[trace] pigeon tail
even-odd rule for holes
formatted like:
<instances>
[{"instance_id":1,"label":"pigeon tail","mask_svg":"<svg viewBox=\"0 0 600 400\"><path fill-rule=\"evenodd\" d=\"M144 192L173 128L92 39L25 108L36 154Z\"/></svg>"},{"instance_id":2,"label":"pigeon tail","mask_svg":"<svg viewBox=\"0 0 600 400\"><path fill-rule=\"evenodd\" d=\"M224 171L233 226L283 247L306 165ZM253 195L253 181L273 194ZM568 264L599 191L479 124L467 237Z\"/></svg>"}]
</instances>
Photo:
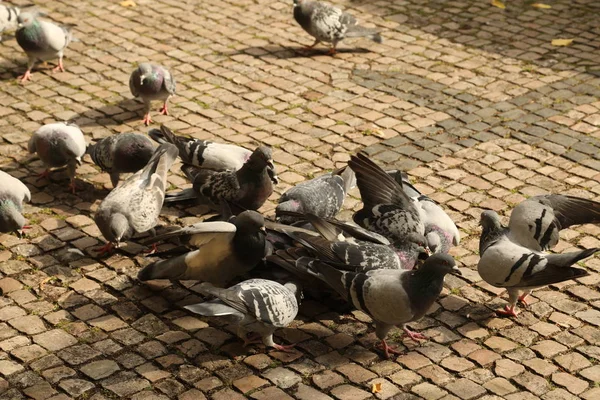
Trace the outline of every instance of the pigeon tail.
<instances>
[{"instance_id":1,"label":"pigeon tail","mask_svg":"<svg viewBox=\"0 0 600 400\"><path fill-rule=\"evenodd\" d=\"M186 259L187 253L185 254L171 259L155 262L148 265L139 271L138 278L141 281L145 281L157 279L176 279L184 274L187 268Z\"/></svg>"},{"instance_id":2,"label":"pigeon tail","mask_svg":"<svg viewBox=\"0 0 600 400\"><path fill-rule=\"evenodd\" d=\"M184 189L179 192L172 194L167 194L164 201L166 203L174 203L192 200L197 199L197 196L195 192L192 188L187 188L189 189Z\"/></svg>"},{"instance_id":3,"label":"pigeon tail","mask_svg":"<svg viewBox=\"0 0 600 400\"><path fill-rule=\"evenodd\" d=\"M357 25L353 25L348 28L348 30L345 35L345 36L349 38L354 37L366 37L373 41L377 43L382 43L382 37L377 29L367 28Z\"/></svg>"}]
</instances>

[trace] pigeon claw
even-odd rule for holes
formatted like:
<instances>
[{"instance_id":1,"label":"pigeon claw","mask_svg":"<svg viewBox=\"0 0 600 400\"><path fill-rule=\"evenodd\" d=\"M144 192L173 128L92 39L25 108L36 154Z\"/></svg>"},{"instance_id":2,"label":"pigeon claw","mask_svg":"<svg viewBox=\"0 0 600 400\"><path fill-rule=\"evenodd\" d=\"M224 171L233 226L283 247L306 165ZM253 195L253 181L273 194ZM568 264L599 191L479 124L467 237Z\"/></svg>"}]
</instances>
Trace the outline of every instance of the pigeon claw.
<instances>
[{"instance_id":1,"label":"pigeon claw","mask_svg":"<svg viewBox=\"0 0 600 400\"><path fill-rule=\"evenodd\" d=\"M156 253L157 253L158 249L158 244L156 243L154 243L150 246L152 247L148 250L144 250L143 253L147 254L145 255L150 255Z\"/></svg>"},{"instance_id":2,"label":"pigeon claw","mask_svg":"<svg viewBox=\"0 0 600 400\"><path fill-rule=\"evenodd\" d=\"M163 106L159 111L161 114L165 115L169 115L167 103L165 102Z\"/></svg>"},{"instance_id":3,"label":"pigeon claw","mask_svg":"<svg viewBox=\"0 0 600 400\"><path fill-rule=\"evenodd\" d=\"M420 340L427 340L428 338L424 335L420 333L416 332L414 332L405 327L403 329L406 335L407 336L411 339L417 342Z\"/></svg>"},{"instance_id":4,"label":"pigeon claw","mask_svg":"<svg viewBox=\"0 0 600 400\"><path fill-rule=\"evenodd\" d=\"M59 61L58 65L54 68L52 70L53 73L60 72L65 72L64 66L63 65L62 60L59 60Z\"/></svg>"},{"instance_id":5,"label":"pigeon claw","mask_svg":"<svg viewBox=\"0 0 600 400\"><path fill-rule=\"evenodd\" d=\"M21 83L25 83L27 81L31 81L32 79L32 75L30 70L27 70L23 75L19 77Z\"/></svg>"},{"instance_id":6,"label":"pigeon claw","mask_svg":"<svg viewBox=\"0 0 600 400\"><path fill-rule=\"evenodd\" d=\"M512 306L506 305L504 309L496 310L496 314L503 316L511 317L515 317L516 318L518 314L517 313L515 310L515 306L514 305Z\"/></svg>"},{"instance_id":7,"label":"pigeon claw","mask_svg":"<svg viewBox=\"0 0 600 400\"><path fill-rule=\"evenodd\" d=\"M331 47L328 53L328 54L333 56L333 55L337 54L337 52L335 48L336 47Z\"/></svg>"},{"instance_id":8,"label":"pigeon claw","mask_svg":"<svg viewBox=\"0 0 600 400\"><path fill-rule=\"evenodd\" d=\"M46 170L38 174L37 181L44 179L48 179L50 175L51 172L50 169L46 169Z\"/></svg>"},{"instance_id":9,"label":"pigeon claw","mask_svg":"<svg viewBox=\"0 0 600 400\"><path fill-rule=\"evenodd\" d=\"M527 307L529 304L526 300L529 294L527 293L524 294L518 297L518 302L525 307Z\"/></svg>"},{"instance_id":10,"label":"pigeon claw","mask_svg":"<svg viewBox=\"0 0 600 400\"><path fill-rule=\"evenodd\" d=\"M390 354L395 354L397 355L405 353L403 351L397 350L397 348L389 346L386 342L385 340L382 340L380 344L376 346L379 347L383 350L385 358L388 359L390 358Z\"/></svg>"},{"instance_id":11,"label":"pigeon claw","mask_svg":"<svg viewBox=\"0 0 600 400\"><path fill-rule=\"evenodd\" d=\"M146 113L142 121L146 126L149 126L152 122L152 120L150 116L150 113Z\"/></svg>"},{"instance_id":12,"label":"pigeon claw","mask_svg":"<svg viewBox=\"0 0 600 400\"><path fill-rule=\"evenodd\" d=\"M114 245L110 242L109 242L105 245L103 246L96 249L95 249L98 254L99 257L101 257L109 253L114 249Z\"/></svg>"},{"instance_id":13,"label":"pigeon claw","mask_svg":"<svg viewBox=\"0 0 600 400\"><path fill-rule=\"evenodd\" d=\"M294 351L295 344L289 345L280 345L275 343L274 345L273 343L273 348L279 351L290 353Z\"/></svg>"},{"instance_id":14,"label":"pigeon claw","mask_svg":"<svg viewBox=\"0 0 600 400\"><path fill-rule=\"evenodd\" d=\"M68 186L68 187L72 194L75 194L77 189L77 186L74 179L73 178Z\"/></svg>"}]
</instances>

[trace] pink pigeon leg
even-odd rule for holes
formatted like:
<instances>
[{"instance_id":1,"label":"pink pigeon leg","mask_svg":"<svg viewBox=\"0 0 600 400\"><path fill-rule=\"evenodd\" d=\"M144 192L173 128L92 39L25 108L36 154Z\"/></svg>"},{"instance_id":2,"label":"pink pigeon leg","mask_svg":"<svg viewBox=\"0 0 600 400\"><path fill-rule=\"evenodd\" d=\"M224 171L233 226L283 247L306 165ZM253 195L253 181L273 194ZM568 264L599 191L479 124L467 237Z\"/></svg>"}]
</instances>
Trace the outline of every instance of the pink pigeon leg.
<instances>
[{"instance_id":1,"label":"pink pigeon leg","mask_svg":"<svg viewBox=\"0 0 600 400\"><path fill-rule=\"evenodd\" d=\"M524 294L518 297L518 302L525 306L525 307L529 305L526 299L528 297L529 293L524 293Z\"/></svg>"},{"instance_id":2,"label":"pink pigeon leg","mask_svg":"<svg viewBox=\"0 0 600 400\"><path fill-rule=\"evenodd\" d=\"M275 343L274 345L273 343L273 348L274 348L279 351L288 352L293 352L295 346L294 344L290 345L280 345Z\"/></svg>"},{"instance_id":3,"label":"pink pigeon leg","mask_svg":"<svg viewBox=\"0 0 600 400\"><path fill-rule=\"evenodd\" d=\"M73 195L74 194L76 193L77 186L74 178L71 178L70 185L69 183L68 187Z\"/></svg>"},{"instance_id":4,"label":"pink pigeon leg","mask_svg":"<svg viewBox=\"0 0 600 400\"><path fill-rule=\"evenodd\" d=\"M496 313L499 315L511 317L517 317L518 314L517 313L515 310L515 305L506 305L504 309L496 310Z\"/></svg>"},{"instance_id":5,"label":"pink pigeon leg","mask_svg":"<svg viewBox=\"0 0 600 400\"><path fill-rule=\"evenodd\" d=\"M105 245L103 246L96 249L95 249L97 252L99 257L101 257L109 253L114 249L114 245L110 242L109 242Z\"/></svg>"},{"instance_id":6,"label":"pink pigeon leg","mask_svg":"<svg viewBox=\"0 0 600 400\"><path fill-rule=\"evenodd\" d=\"M48 179L51 173L50 169L46 169L46 170L38 174L37 182L38 181L42 179Z\"/></svg>"},{"instance_id":7,"label":"pink pigeon leg","mask_svg":"<svg viewBox=\"0 0 600 400\"><path fill-rule=\"evenodd\" d=\"M148 250L145 250L142 252L148 255L156 253L158 250L158 244L156 243L154 243L150 246L152 247Z\"/></svg>"},{"instance_id":8,"label":"pink pigeon leg","mask_svg":"<svg viewBox=\"0 0 600 400\"><path fill-rule=\"evenodd\" d=\"M167 103L167 101L165 101L162 108L158 111L162 114L165 115L169 115Z\"/></svg>"},{"instance_id":9,"label":"pink pigeon leg","mask_svg":"<svg viewBox=\"0 0 600 400\"><path fill-rule=\"evenodd\" d=\"M417 342L420 340L427 340L428 338L424 335L420 333L411 331L406 327L403 328L403 329L406 335L411 339Z\"/></svg>"},{"instance_id":10,"label":"pink pigeon leg","mask_svg":"<svg viewBox=\"0 0 600 400\"><path fill-rule=\"evenodd\" d=\"M384 355L386 359L390 359L390 354L403 354L403 352L399 350L398 350L394 347L389 346L383 338L382 340L376 347L380 348L384 351Z\"/></svg>"},{"instance_id":11,"label":"pink pigeon leg","mask_svg":"<svg viewBox=\"0 0 600 400\"><path fill-rule=\"evenodd\" d=\"M27 81L31 81L32 79L32 74L30 69L29 69L21 76L17 78L20 79L20 82L23 83Z\"/></svg>"},{"instance_id":12,"label":"pink pigeon leg","mask_svg":"<svg viewBox=\"0 0 600 400\"><path fill-rule=\"evenodd\" d=\"M62 58L59 58L58 64L55 68L54 67L52 71L53 73L60 72L65 72L65 71L63 63Z\"/></svg>"},{"instance_id":13,"label":"pink pigeon leg","mask_svg":"<svg viewBox=\"0 0 600 400\"><path fill-rule=\"evenodd\" d=\"M142 121L146 126L149 126L152 122L149 111L144 117Z\"/></svg>"}]
</instances>

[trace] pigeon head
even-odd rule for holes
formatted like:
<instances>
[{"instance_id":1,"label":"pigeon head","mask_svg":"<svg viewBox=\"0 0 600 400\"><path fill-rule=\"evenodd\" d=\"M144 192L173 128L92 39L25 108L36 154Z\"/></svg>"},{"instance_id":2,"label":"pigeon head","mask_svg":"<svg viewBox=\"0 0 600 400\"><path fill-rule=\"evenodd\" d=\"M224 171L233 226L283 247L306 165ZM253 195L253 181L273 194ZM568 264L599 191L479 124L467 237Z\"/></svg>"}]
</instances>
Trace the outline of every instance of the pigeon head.
<instances>
[{"instance_id":1,"label":"pigeon head","mask_svg":"<svg viewBox=\"0 0 600 400\"><path fill-rule=\"evenodd\" d=\"M248 210L241 213L237 216L233 222L236 227L236 232L247 233L262 232L266 233L264 217L260 213L250 210Z\"/></svg>"},{"instance_id":2,"label":"pigeon head","mask_svg":"<svg viewBox=\"0 0 600 400\"><path fill-rule=\"evenodd\" d=\"M108 228L109 230L107 239L117 244L117 248L121 241L129 237L130 228L129 223L127 219L122 213L116 213L111 216Z\"/></svg>"},{"instance_id":3,"label":"pigeon head","mask_svg":"<svg viewBox=\"0 0 600 400\"><path fill-rule=\"evenodd\" d=\"M270 148L266 146L258 146L250 156L247 162L246 162L250 168L255 171L261 171L267 168L274 170L274 165L272 159L272 152Z\"/></svg>"},{"instance_id":4,"label":"pigeon head","mask_svg":"<svg viewBox=\"0 0 600 400\"><path fill-rule=\"evenodd\" d=\"M301 285L298 282L294 281L289 281L284 284L284 285L288 290L294 294L298 303L299 304L304 299Z\"/></svg>"},{"instance_id":5,"label":"pigeon head","mask_svg":"<svg viewBox=\"0 0 600 400\"><path fill-rule=\"evenodd\" d=\"M444 276L447 274L451 274L462 275L461 271L459 270L453 257L448 254L443 253L439 253L433 255L427 259L424 263L418 270L419 273L430 275L438 275Z\"/></svg>"},{"instance_id":6,"label":"pigeon head","mask_svg":"<svg viewBox=\"0 0 600 400\"><path fill-rule=\"evenodd\" d=\"M482 226L483 230L487 232L502 229L502 226L499 215L494 211L490 210L482 211L480 222L481 227Z\"/></svg>"},{"instance_id":7,"label":"pigeon head","mask_svg":"<svg viewBox=\"0 0 600 400\"><path fill-rule=\"evenodd\" d=\"M424 254L428 256L431 255L431 251L429 247L428 248L428 243L427 239L424 235L414 232L413 232L409 234L408 233L406 241L406 246L411 250L415 251L419 254Z\"/></svg>"},{"instance_id":8,"label":"pigeon head","mask_svg":"<svg viewBox=\"0 0 600 400\"><path fill-rule=\"evenodd\" d=\"M21 238L21 229L25 228L27 222L23 215L18 211L16 207L12 201L4 201L0 203L0 232L12 232L16 233Z\"/></svg>"},{"instance_id":9,"label":"pigeon head","mask_svg":"<svg viewBox=\"0 0 600 400\"><path fill-rule=\"evenodd\" d=\"M443 245L440 237L438 233L436 232L429 232L426 236L427 243L429 248L432 253L437 253L437 252L441 251Z\"/></svg>"},{"instance_id":10,"label":"pigeon head","mask_svg":"<svg viewBox=\"0 0 600 400\"><path fill-rule=\"evenodd\" d=\"M17 18L18 26L21 27L28 27L32 26L36 19L36 15L34 13L28 12L23 12L22 14L21 12Z\"/></svg>"},{"instance_id":11,"label":"pigeon head","mask_svg":"<svg viewBox=\"0 0 600 400\"><path fill-rule=\"evenodd\" d=\"M140 73L140 85L143 85L145 79L153 75L153 69L151 64L147 63L143 63L138 66L138 69Z\"/></svg>"}]
</instances>

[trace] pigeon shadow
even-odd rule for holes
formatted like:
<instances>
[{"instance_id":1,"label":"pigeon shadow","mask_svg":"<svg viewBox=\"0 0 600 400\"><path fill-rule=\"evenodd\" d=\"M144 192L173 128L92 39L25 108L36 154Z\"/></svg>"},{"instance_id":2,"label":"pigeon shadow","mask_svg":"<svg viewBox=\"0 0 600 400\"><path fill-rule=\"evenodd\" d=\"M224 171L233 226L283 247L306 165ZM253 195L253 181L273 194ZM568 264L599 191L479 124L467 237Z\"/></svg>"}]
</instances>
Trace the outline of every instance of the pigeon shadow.
<instances>
[{"instance_id":1,"label":"pigeon shadow","mask_svg":"<svg viewBox=\"0 0 600 400\"><path fill-rule=\"evenodd\" d=\"M249 47L229 52L222 53L223 55L232 56L243 54L250 55L259 58L291 59L296 58L309 58L315 56L327 56L334 57L337 55L329 55L329 47L317 47L308 49L308 48L301 46L290 46L266 45L265 46ZM362 54L372 52L368 49L362 48L337 48L337 54Z\"/></svg>"},{"instance_id":2,"label":"pigeon shadow","mask_svg":"<svg viewBox=\"0 0 600 400\"><path fill-rule=\"evenodd\" d=\"M132 121L138 120L142 120L144 107L143 103L133 98L125 98L116 103L104 105L98 108L86 111L73 118L72 121L81 127L94 126L111 126L118 125Z\"/></svg>"}]
</instances>

